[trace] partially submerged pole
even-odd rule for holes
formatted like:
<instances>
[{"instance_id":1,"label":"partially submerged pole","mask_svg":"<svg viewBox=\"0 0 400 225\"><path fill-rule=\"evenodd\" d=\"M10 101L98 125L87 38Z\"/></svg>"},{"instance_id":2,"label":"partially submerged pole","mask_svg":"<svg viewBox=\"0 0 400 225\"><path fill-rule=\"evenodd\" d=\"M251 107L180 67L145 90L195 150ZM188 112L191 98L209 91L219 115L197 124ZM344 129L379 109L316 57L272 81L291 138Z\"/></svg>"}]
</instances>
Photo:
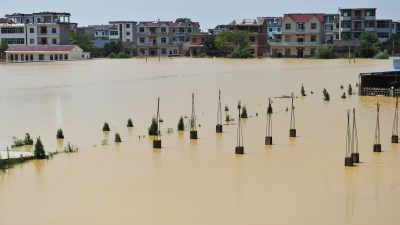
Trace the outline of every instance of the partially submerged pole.
<instances>
[{"instance_id":1,"label":"partially submerged pole","mask_svg":"<svg viewBox=\"0 0 400 225\"><path fill-rule=\"evenodd\" d=\"M354 107L353 110L353 126L352 130L351 147L351 155L353 159L353 163L358 163L360 162L359 158L358 145L358 135L356 122L355 109Z\"/></svg>"},{"instance_id":2,"label":"partially submerged pole","mask_svg":"<svg viewBox=\"0 0 400 225\"><path fill-rule=\"evenodd\" d=\"M190 121L190 139L194 140L197 139L198 139L197 128L196 121L196 117L194 103L194 93L192 93L192 111Z\"/></svg>"},{"instance_id":3,"label":"partially submerged pole","mask_svg":"<svg viewBox=\"0 0 400 225\"><path fill-rule=\"evenodd\" d=\"M346 143L346 150L345 161L345 165L346 167L350 167L354 165L353 162L353 158L351 154L351 140L350 123L350 110L347 110L347 126Z\"/></svg>"},{"instance_id":4,"label":"partially submerged pole","mask_svg":"<svg viewBox=\"0 0 400 225\"><path fill-rule=\"evenodd\" d=\"M241 103L239 100L238 107L238 112L239 112L238 116L238 120L237 137L237 145L235 149L235 154L244 154L243 139L242 129L241 120Z\"/></svg>"},{"instance_id":5,"label":"partially submerged pole","mask_svg":"<svg viewBox=\"0 0 400 225\"><path fill-rule=\"evenodd\" d=\"M219 96L218 107L217 118L216 133L223 133L222 117L222 113L221 98L221 90L219 90Z\"/></svg>"},{"instance_id":6,"label":"partially submerged pole","mask_svg":"<svg viewBox=\"0 0 400 225\"><path fill-rule=\"evenodd\" d=\"M159 107L160 103L160 99L158 96L157 109L157 115L156 119L157 127L157 132L154 140L153 141L153 148L157 149L161 149L162 145L161 139L160 124L160 118Z\"/></svg>"},{"instance_id":7,"label":"partially submerged pole","mask_svg":"<svg viewBox=\"0 0 400 225\"><path fill-rule=\"evenodd\" d=\"M296 137L295 118L295 116L294 109L295 111L294 102L294 93L292 93L291 98L291 115L290 124L289 137Z\"/></svg>"},{"instance_id":8,"label":"partially submerged pole","mask_svg":"<svg viewBox=\"0 0 400 225\"><path fill-rule=\"evenodd\" d=\"M391 142L393 143L397 143L399 142L398 129L398 97L396 97L396 105L394 119L393 125L392 134Z\"/></svg>"},{"instance_id":9,"label":"partially submerged pole","mask_svg":"<svg viewBox=\"0 0 400 225\"><path fill-rule=\"evenodd\" d=\"M266 130L265 145L272 145L273 141L272 143L272 114L271 112L267 112L267 119ZM271 105L271 100L269 97L268 102L269 100L269 105Z\"/></svg>"},{"instance_id":10,"label":"partially submerged pole","mask_svg":"<svg viewBox=\"0 0 400 225\"><path fill-rule=\"evenodd\" d=\"M380 119L379 115L380 109L380 105L381 104L377 103L377 116L376 125L375 134L373 150L375 152L381 152L380 134Z\"/></svg>"}]
</instances>

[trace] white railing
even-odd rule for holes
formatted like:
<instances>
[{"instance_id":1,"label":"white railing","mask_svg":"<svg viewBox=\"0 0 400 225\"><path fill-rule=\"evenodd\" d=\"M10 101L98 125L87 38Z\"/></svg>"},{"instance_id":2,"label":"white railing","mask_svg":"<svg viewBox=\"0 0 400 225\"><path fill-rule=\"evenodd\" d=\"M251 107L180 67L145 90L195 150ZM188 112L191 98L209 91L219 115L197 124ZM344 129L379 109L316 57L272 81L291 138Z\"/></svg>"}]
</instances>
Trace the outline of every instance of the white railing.
<instances>
[{"instance_id":1,"label":"white railing","mask_svg":"<svg viewBox=\"0 0 400 225\"><path fill-rule=\"evenodd\" d=\"M271 42L270 45L275 46L315 46L320 45L320 42Z\"/></svg>"}]
</instances>

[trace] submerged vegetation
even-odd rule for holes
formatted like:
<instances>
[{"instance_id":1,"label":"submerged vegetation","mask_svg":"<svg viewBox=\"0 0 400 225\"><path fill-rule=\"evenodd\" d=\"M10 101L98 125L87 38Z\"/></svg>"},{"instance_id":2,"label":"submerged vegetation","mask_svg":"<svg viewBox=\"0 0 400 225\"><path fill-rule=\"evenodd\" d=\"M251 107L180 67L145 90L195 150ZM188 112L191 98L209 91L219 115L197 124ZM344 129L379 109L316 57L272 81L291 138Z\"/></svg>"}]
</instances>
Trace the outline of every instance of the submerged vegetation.
<instances>
[{"instance_id":1,"label":"submerged vegetation","mask_svg":"<svg viewBox=\"0 0 400 225\"><path fill-rule=\"evenodd\" d=\"M121 143L122 141L119 133L115 133L115 135L114 142L117 143Z\"/></svg>"},{"instance_id":2,"label":"submerged vegetation","mask_svg":"<svg viewBox=\"0 0 400 225\"><path fill-rule=\"evenodd\" d=\"M179 118L179 119L177 127L178 129L178 131L184 131L185 129L184 120L182 116Z\"/></svg>"},{"instance_id":3,"label":"submerged vegetation","mask_svg":"<svg viewBox=\"0 0 400 225\"><path fill-rule=\"evenodd\" d=\"M303 84L302 83L301 90L301 96L305 97L306 95L307 97L305 89Z\"/></svg>"},{"instance_id":4,"label":"submerged vegetation","mask_svg":"<svg viewBox=\"0 0 400 225\"><path fill-rule=\"evenodd\" d=\"M106 132L109 132L110 130L110 129L109 125L106 121L103 126L102 130Z\"/></svg>"},{"instance_id":5,"label":"submerged vegetation","mask_svg":"<svg viewBox=\"0 0 400 225\"><path fill-rule=\"evenodd\" d=\"M347 98L346 97L346 93L344 91L341 97L343 99Z\"/></svg>"},{"instance_id":6,"label":"submerged vegetation","mask_svg":"<svg viewBox=\"0 0 400 225\"><path fill-rule=\"evenodd\" d=\"M353 93L353 92L351 84L349 84L348 89L348 94L350 97Z\"/></svg>"},{"instance_id":7,"label":"submerged vegetation","mask_svg":"<svg viewBox=\"0 0 400 225\"><path fill-rule=\"evenodd\" d=\"M155 136L157 135L158 127L158 125L155 117L153 117L152 120L151 124L148 130L148 135Z\"/></svg>"},{"instance_id":8,"label":"submerged vegetation","mask_svg":"<svg viewBox=\"0 0 400 225\"><path fill-rule=\"evenodd\" d=\"M330 95L328 91L324 88L323 91L324 101L330 101Z\"/></svg>"},{"instance_id":9,"label":"submerged vegetation","mask_svg":"<svg viewBox=\"0 0 400 225\"><path fill-rule=\"evenodd\" d=\"M241 118L248 118L247 110L246 106L243 106L241 116Z\"/></svg>"},{"instance_id":10,"label":"submerged vegetation","mask_svg":"<svg viewBox=\"0 0 400 225\"><path fill-rule=\"evenodd\" d=\"M36 142L34 150L34 158L37 159L45 159L47 158L44 147L40 138L41 137L38 137Z\"/></svg>"},{"instance_id":11,"label":"submerged vegetation","mask_svg":"<svg viewBox=\"0 0 400 225\"><path fill-rule=\"evenodd\" d=\"M57 136L56 134L57 138L58 139L64 139L64 136L63 131L61 128L57 130Z\"/></svg>"},{"instance_id":12,"label":"submerged vegetation","mask_svg":"<svg viewBox=\"0 0 400 225\"><path fill-rule=\"evenodd\" d=\"M68 142L67 146L65 147L63 152L66 153L71 153L78 152L79 150L79 148L73 145L72 145Z\"/></svg>"},{"instance_id":13,"label":"submerged vegetation","mask_svg":"<svg viewBox=\"0 0 400 225\"><path fill-rule=\"evenodd\" d=\"M29 133L27 133L26 132L25 137L22 141L22 139L19 139L16 137L11 138L13 139L13 144L10 146L13 148L20 147L28 145L33 145L34 141L31 138Z\"/></svg>"},{"instance_id":14,"label":"submerged vegetation","mask_svg":"<svg viewBox=\"0 0 400 225\"><path fill-rule=\"evenodd\" d=\"M130 128L134 127L133 124L133 123L131 118L129 118L127 123L127 127Z\"/></svg>"}]
</instances>

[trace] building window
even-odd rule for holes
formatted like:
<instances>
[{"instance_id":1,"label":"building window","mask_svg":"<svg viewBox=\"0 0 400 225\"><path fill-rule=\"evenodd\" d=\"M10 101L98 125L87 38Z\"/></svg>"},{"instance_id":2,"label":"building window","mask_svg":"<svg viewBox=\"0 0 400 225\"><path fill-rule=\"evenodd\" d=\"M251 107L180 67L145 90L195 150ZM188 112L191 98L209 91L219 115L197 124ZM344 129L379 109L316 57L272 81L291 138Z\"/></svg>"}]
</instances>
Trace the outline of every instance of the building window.
<instances>
[{"instance_id":1,"label":"building window","mask_svg":"<svg viewBox=\"0 0 400 225\"><path fill-rule=\"evenodd\" d=\"M30 44L35 44L35 39L34 38L30 38Z\"/></svg>"},{"instance_id":2,"label":"building window","mask_svg":"<svg viewBox=\"0 0 400 225\"><path fill-rule=\"evenodd\" d=\"M192 28L187 28L188 33L191 33L192 32Z\"/></svg>"},{"instance_id":3,"label":"building window","mask_svg":"<svg viewBox=\"0 0 400 225\"><path fill-rule=\"evenodd\" d=\"M269 32L272 32L272 28L269 28Z\"/></svg>"},{"instance_id":4,"label":"building window","mask_svg":"<svg viewBox=\"0 0 400 225\"><path fill-rule=\"evenodd\" d=\"M63 55L61 53L59 56L60 61L61 60L63 60Z\"/></svg>"},{"instance_id":5,"label":"building window","mask_svg":"<svg viewBox=\"0 0 400 225\"><path fill-rule=\"evenodd\" d=\"M382 32L384 33L379 32L378 34L377 32L377 37L380 38L384 39L389 38L389 33Z\"/></svg>"},{"instance_id":6,"label":"building window","mask_svg":"<svg viewBox=\"0 0 400 225\"><path fill-rule=\"evenodd\" d=\"M118 31L110 31L110 35L113 36L118 36Z\"/></svg>"},{"instance_id":7,"label":"building window","mask_svg":"<svg viewBox=\"0 0 400 225\"><path fill-rule=\"evenodd\" d=\"M58 62L58 55L56 54L54 56L56 61L57 60Z\"/></svg>"},{"instance_id":8,"label":"building window","mask_svg":"<svg viewBox=\"0 0 400 225\"><path fill-rule=\"evenodd\" d=\"M173 49L173 54L176 55L177 53L177 49Z\"/></svg>"},{"instance_id":9,"label":"building window","mask_svg":"<svg viewBox=\"0 0 400 225\"><path fill-rule=\"evenodd\" d=\"M145 38L143 37L140 38L140 43L145 43Z\"/></svg>"},{"instance_id":10,"label":"building window","mask_svg":"<svg viewBox=\"0 0 400 225\"><path fill-rule=\"evenodd\" d=\"M38 57L40 61L43 61L44 59L44 54L39 54L39 57Z\"/></svg>"},{"instance_id":11,"label":"building window","mask_svg":"<svg viewBox=\"0 0 400 225\"><path fill-rule=\"evenodd\" d=\"M65 54L64 57L65 60L68 60L68 54Z\"/></svg>"},{"instance_id":12,"label":"building window","mask_svg":"<svg viewBox=\"0 0 400 225\"><path fill-rule=\"evenodd\" d=\"M50 54L50 60L53 60L53 54Z\"/></svg>"},{"instance_id":13,"label":"building window","mask_svg":"<svg viewBox=\"0 0 400 225\"><path fill-rule=\"evenodd\" d=\"M98 32L95 32L96 37L98 34Z\"/></svg>"},{"instance_id":14,"label":"building window","mask_svg":"<svg viewBox=\"0 0 400 225\"><path fill-rule=\"evenodd\" d=\"M57 33L57 29L56 28L52 28L52 32L53 34Z\"/></svg>"},{"instance_id":15,"label":"building window","mask_svg":"<svg viewBox=\"0 0 400 225\"><path fill-rule=\"evenodd\" d=\"M317 24L315 23L311 23L311 28L312 30L316 30L317 28Z\"/></svg>"},{"instance_id":16,"label":"building window","mask_svg":"<svg viewBox=\"0 0 400 225\"><path fill-rule=\"evenodd\" d=\"M290 23L286 23L285 26L285 30L291 30L291 24Z\"/></svg>"},{"instance_id":17,"label":"building window","mask_svg":"<svg viewBox=\"0 0 400 225\"><path fill-rule=\"evenodd\" d=\"M253 43L257 40L256 39L254 36L250 36L249 39L250 42Z\"/></svg>"},{"instance_id":18,"label":"building window","mask_svg":"<svg viewBox=\"0 0 400 225\"><path fill-rule=\"evenodd\" d=\"M179 28L179 32L182 33L184 33L184 28Z\"/></svg>"},{"instance_id":19,"label":"building window","mask_svg":"<svg viewBox=\"0 0 400 225\"><path fill-rule=\"evenodd\" d=\"M196 43L197 42L197 38L192 38L192 43Z\"/></svg>"},{"instance_id":20,"label":"building window","mask_svg":"<svg viewBox=\"0 0 400 225\"><path fill-rule=\"evenodd\" d=\"M311 40L310 38L311 42L316 42L316 36L311 36Z\"/></svg>"},{"instance_id":21,"label":"building window","mask_svg":"<svg viewBox=\"0 0 400 225\"><path fill-rule=\"evenodd\" d=\"M365 12L365 16L375 16L375 10L366 10Z\"/></svg>"},{"instance_id":22,"label":"building window","mask_svg":"<svg viewBox=\"0 0 400 225\"><path fill-rule=\"evenodd\" d=\"M285 54L286 56L290 56L291 54L291 49L285 49Z\"/></svg>"},{"instance_id":23,"label":"building window","mask_svg":"<svg viewBox=\"0 0 400 225\"><path fill-rule=\"evenodd\" d=\"M126 28L130 28L130 24L126 24Z\"/></svg>"},{"instance_id":24,"label":"building window","mask_svg":"<svg viewBox=\"0 0 400 225\"><path fill-rule=\"evenodd\" d=\"M131 40L129 39L127 39L127 42L131 42Z\"/></svg>"},{"instance_id":25,"label":"building window","mask_svg":"<svg viewBox=\"0 0 400 225\"><path fill-rule=\"evenodd\" d=\"M8 44L25 44L25 39L23 38L2 38L1 41L6 42Z\"/></svg>"},{"instance_id":26,"label":"building window","mask_svg":"<svg viewBox=\"0 0 400 225\"><path fill-rule=\"evenodd\" d=\"M281 32L281 28L280 27L276 29L278 30L276 31Z\"/></svg>"},{"instance_id":27,"label":"building window","mask_svg":"<svg viewBox=\"0 0 400 225\"><path fill-rule=\"evenodd\" d=\"M140 49L140 54L144 55L145 53L145 49L141 48Z\"/></svg>"},{"instance_id":28,"label":"building window","mask_svg":"<svg viewBox=\"0 0 400 225\"><path fill-rule=\"evenodd\" d=\"M126 35L129 36L130 36L130 32L126 32Z\"/></svg>"},{"instance_id":29,"label":"building window","mask_svg":"<svg viewBox=\"0 0 400 225\"><path fill-rule=\"evenodd\" d=\"M161 43L166 43L167 41L167 39L165 38L161 38Z\"/></svg>"},{"instance_id":30,"label":"building window","mask_svg":"<svg viewBox=\"0 0 400 225\"><path fill-rule=\"evenodd\" d=\"M386 20L380 21L381 20L377 20L377 28L390 28L390 22Z\"/></svg>"},{"instance_id":31,"label":"building window","mask_svg":"<svg viewBox=\"0 0 400 225\"><path fill-rule=\"evenodd\" d=\"M15 33L24 33L24 28L20 27L15 28L14 26L14 28L10 28L6 27L7 28L1 28L1 32L2 34Z\"/></svg>"},{"instance_id":32,"label":"building window","mask_svg":"<svg viewBox=\"0 0 400 225\"><path fill-rule=\"evenodd\" d=\"M162 33L166 33L166 27L161 27L161 31Z\"/></svg>"},{"instance_id":33,"label":"building window","mask_svg":"<svg viewBox=\"0 0 400 225\"><path fill-rule=\"evenodd\" d=\"M30 61L33 61L33 54L30 54Z\"/></svg>"},{"instance_id":34,"label":"building window","mask_svg":"<svg viewBox=\"0 0 400 225\"><path fill-rule=\"evenodd\" d=\"M140 27L139 30L139 32L143 33L144 31L144 27Z\"/></svg>"},{"instance_id":35,"label":"building window","mask_svg":"<svg viewBox=\"0 0 400 225\"><path fill-rule=\"evenodd\" d=\"M35 31L35 29L34 28L30 28L30 32L32 35Z\"/></svg>"},{"instance_id":36,"label":"building window","mask_svg":"<svg viewBox=\"0 0 400 225\"><path fill-rule=\"evenodd\" d=\"M167 49L166 48L162 48L161 51L162 56L163 55L167 54Z\"/></svg>"},{"instance_id":37,"label":"building window","mask_svg":"<svg viewBox=\"0 0 400 225\"><path fill-rule=\"evenodd\" d=\"M52 44L57 44L57 39L52 39Z\"/></svg>"}]
</instances>

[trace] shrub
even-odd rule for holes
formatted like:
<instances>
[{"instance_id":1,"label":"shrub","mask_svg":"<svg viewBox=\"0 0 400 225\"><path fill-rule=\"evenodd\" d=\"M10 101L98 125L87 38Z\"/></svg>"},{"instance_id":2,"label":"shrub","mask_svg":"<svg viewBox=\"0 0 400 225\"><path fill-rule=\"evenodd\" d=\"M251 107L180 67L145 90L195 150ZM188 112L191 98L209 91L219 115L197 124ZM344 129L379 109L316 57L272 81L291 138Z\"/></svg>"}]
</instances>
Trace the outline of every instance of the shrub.
<instances>
[{"instance_id":1,"label":"shrub","mask_svg":"<svg viewBox=\"0 0 400 225\"><path fill-rule=\"evenodd\" d=\"M122 51L123 52L119 52L117 56L117 58L129 58L129 56L126 52Z\"/></svg>"},{"instance_id":2,"label":"shrub","mask_svg":"<svg viewBox=\"0 0 400 225\"><path fill-rule=\"evenodd\" d=\"M30 134L28 133L25 134L24 144L27 145L33 145L34 142L32 138L31 140Z\"/></svg>"},{"instance_id":3,"label":"shrub","mask_svg":"<svg viewBox=\"0 0 400 225\"><path fill-rule=\"evenodd\" d=\"M241 118L248 118L247 111L247 110L246 106L243 106L241 116Z\"/></svg>"},{"instance_id":4,"label":"shrub","mask_svg":"<svg viewBox=\"0 0 400 225\"><path fill-rule=\"evenodd\" d=\"M326 89L324 87L323 92L325 102L326 101L330 101L330 95Z\"/></svg>"},{"instance_id":5,"label":"shrub","mask_svg":"<svg viewBox=\"0 0 400 225\"><path fill-rule=\"evenodd\" d=\"M353 93L351 84L349 84L348 91L348 95L352 95Z\"/></svg>"},{"instance_id":6,"label":"shrub","mask_svg":"<svg viewBox=\"0 0 400 225\"><path fill-rule=\"evenodd\" d=\"M57 130L57 136L56 134L57 138L58 139L64 139L63 131L61 128Z\"/></svg>"},{"instance_id":7,"label":"shrub","mask_svg":"<svg viewBox=\"0 0 400 225\"><path fill-rule=\"evenodd\" d=\"M73 145L72 145L68 142L67 146L65 147L63 152L65 153L69 153L78 152L79 150L79 148Z\"/></svg>"},{"instance_id":8,"label":"shrub","mask_svg":"<svg viewBox=\"0 0 400 225\"><path fill-rule=\"evenodd\" d=\"M344 89L343 84L342 86L341 84L340 89Z\"/></svg>"},{"instance_id":9,"label":"shrub","mask_svg":"<svg viewBox=\"0 0 400 225\"><path fill-rule=\"evenodd\" d=\"M341 97L343 99L347 98L346 97L346 93L344 91Z\"/></svg>"},{"instance_id":10,"label":"shrub","mask_svg":"<svg viewBox=\"0 0 400 225\"><path fill-rule=\"evenodd\" d=\"M183 117L181 116L179 120L178 125L177 124L178 131L184 131L185 127Z\"/></svg>"},{"instance_id":11,"label":"shrub","mask_svg":"<svg viewBox=\"0 0 400 225\"><path fill-rule=\"evenodd\" d=\"M132 120L130 119L132 118L129 118L127 123L127 127L131 127L130 128L134 127L133 124Z\"/></svg>"},{"instance_id":12,"label":"shrub","mask_svg":"<svg viewBox=\"0 0 400 225\"><path fill-rule=\"evenodd\" d=\"M270 100L269 102L269 106L268 104L267 112L268 114L272 114L273 112L273 110L272 105Z\"/></svg>"},{"instance_id":13,"label":"shrub","mask_svg":"<svg viewBox=\"0 0 400 225\"><path fill-rule=\"evenodd\" d=\"M226 115L226 119L225 120L226 122L230 122L231 120L229 115Z\"/></svg>"},{"instance_id":14,"label":"shrub","mask_svg":"<svg viewBox=\"0 0 400 225\"><path fill-rule=\"evenodd\" d=\"M307 96L305 90L304 86L302 83L301 90L301 95L304 96L302 97Z\"/></svg>"},{"instance_id":15,"label":"shrub","mask_svg":"<svg viewBox=\"0 0 400 225\"><path fill-rule=\"evenodd\" d=\"M148 134L154 136L156 136L158 131L158 125L155 117L153 117L152 120L151 125L148 130Z\"/></svg>"},{"instance_id":16,"label":"shrub","mask_svg":"<svg viewBox=\"0 0 400 225\"><path fill-rule=\"evenodd\" d=\"M319 46L316 52L316 58L323 59L331 59L336 57L333 50L333 47L325 44Z\"/></svg>"},{"instance_id":17,"label":"shrub","mask_svg":"<svg viewBox=\"0 0 400 225\"><path fill-rule=\"evenodd\" d=\"M103 126L103 129L101 130L109 132L110 130L110 129L109 125L106 121Z\"/></svg>"},{"instance_id":18,"label":"shrub","mask_svg":"<svg viewBox=\"0 0 400 225\"><path fill-rule=\"evenodd\" d=\"M236 46L232 52L229 56L229 57L234 58L247 58L251 57L251 50L250 46L243 46L245 47Z\"/></svg>"},{"instance_id":19,"label":"shrub","mask_svg":"<svg viewBox=\"0 0 400 225\"><path fill-rule=\"evenodd\" d=\"M41 141L40 137L38 137L36 142L34 150L34 155L35 159L45 159L47 158L46 155L44 147Z\"/></svg>"},{"instance_id":20,"label":"shrub","mask_svg":"<svg viewBox=\"0 0 400 225\"><path fill-rule=\"evenodd\" d=\"M228 105L225 105L225 112L229 112L229 108Z\"/></svg>"},{"instance_id":21,"label":"shrub","mask_svg":"<svg viewBox=\"0 0 400 225\"><path fill-rule=\"evenodd\" d=\"M113 59L116 58L117 58L117 54L113 52L109 54L108 57L109 58Z\"/></svg>"},{"instance_id":22,"label":"shrub","mask_svg":"<svg viewBox=\"0 0 400 225\"><path fill-rule=\"evenodd\" d=\"M11 138L13 139L13 144L11 146L12 148L21 147L25 145L24 140L19 139L16 137Z\"/></svg>"},{"instance_id":23,"label":"shrub","mask_svg":"<svg viewBox=\"0 0 400 225\"><path fill-rule=\"evenodd\" d=\"M115 137L114 142L119 143L123 142L122 141L120 136L119 133L115 133Z\"/></svg>"},{"instance_id":24,"label":"shrub","mask_svg":"<svg viewBox=\"0 0 400 225\"><path fill-rule=\"evenodd\" d=\"M382 53L382 51L375 55L374 58L377 59L389 59L389 55L386 50L384 51Z\"/></svg>"}]
</instances>

